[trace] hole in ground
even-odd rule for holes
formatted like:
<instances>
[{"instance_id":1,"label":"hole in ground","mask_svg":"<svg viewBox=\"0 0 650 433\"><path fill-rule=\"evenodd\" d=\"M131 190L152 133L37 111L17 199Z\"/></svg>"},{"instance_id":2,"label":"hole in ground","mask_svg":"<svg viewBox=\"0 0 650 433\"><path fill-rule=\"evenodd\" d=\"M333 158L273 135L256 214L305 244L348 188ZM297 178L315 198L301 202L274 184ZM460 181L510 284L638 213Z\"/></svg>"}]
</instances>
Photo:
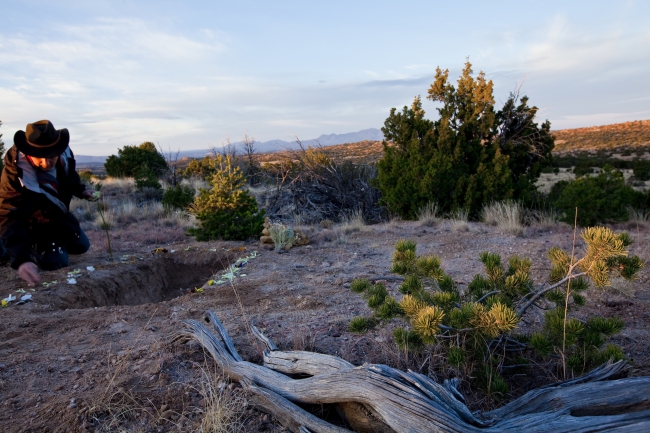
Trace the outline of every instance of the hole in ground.
<instances>
[{"instance_id":1,"label":"hole in ground","mask_svg":"<svg viewBox=\"0 0 650 433\"><path fill-rule=\"evenodd\" d=\"M117 263L84 275L77 279L77 285L56 285L50 292L47 300L40 296L42 303L48 303L56 309L75 308L87 308L118 305L137 305L167 301L187 293L193 288L202 286L211 276L230 265L234 260L226 254L212 253L199 255L181 255L181 254L158 256L137 263Z\"/></svg>"}]
</instances>

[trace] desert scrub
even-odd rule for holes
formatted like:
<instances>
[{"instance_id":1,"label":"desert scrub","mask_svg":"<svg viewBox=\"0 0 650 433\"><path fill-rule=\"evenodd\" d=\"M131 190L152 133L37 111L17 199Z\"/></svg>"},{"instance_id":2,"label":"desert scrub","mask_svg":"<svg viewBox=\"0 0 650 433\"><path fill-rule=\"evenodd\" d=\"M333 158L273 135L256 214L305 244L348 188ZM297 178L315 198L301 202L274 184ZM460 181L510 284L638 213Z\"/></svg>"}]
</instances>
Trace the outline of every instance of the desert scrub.
<instances>
[{"instance_id":1,"label":"desert scrub","mask_svg":"<svg viewBox=\"0 0 650 433\"><path fill-rule=\"evenodd\" d=\"M169 209L179 209L183 210L188 208L193 203L195 195L195 190L191 186L187 185L178 184L165 190L162 199L162 204Z\"/></svg>"},{"instance_id":2,"label":"desert scrub","mask_svg":"<svg viewBox=\"0 0 650 433\"><path fill-rule=\"evenodd\" d=\"M439 219L439 211L437 203L433 202L429 202L419 210L417 216L419 221L421 225L428 226L432 226L436 224Z\"/></svg>"},{"instance_id":3,"label":"desert scrub","mask_svg":"<svg viewBox=\"0 0 650 433\"><path fill-rule=\"evenodd\" d=\"M584 227L600 223L622 222L628 219L628 207L636 207L643 194L635 191L631 186L625 184L623 174L609 166L605 166L599 175L582 177L570 182L560 181L554 185L549 195L554 206L559 210L560 220L573 225L575 209L578 208L577 222L579 226Z\"/></svg>"},{"instance_id":4,"label":"desert scrub","mask_svg":"<svg viewBox=\"0 0 650 433\"><path fill-rule=\"evenodd\" d=\"M405 277L398 290L403 294L399 300L389 295L385 287L365 280L354 280L350 287L353 292L361 294L374 313L374 323L387 323L394 319L406 324L394 330L395 341L400 349L413 352L444 353L444 359L438 363L439 373L458 375L471 381L494 399L502 398L509 391L502 374L514 365L536 365L542 358L565 378L579 375L610 359L617 360L625 358L620 349L613 345L605 346L607 338L619 332L624 324L620 319L592 316L582 320L573 317L573 312L585 303L588 284L603 288L608 286L612 276L617 275L626 279L633 279L644 263L636 256L629 256L628 249L632 241L627 233L616 233L605 227L586 228L580 235L584 243L580 256L572 256L558 248L551 248L549 255L552 267L547 281L541 285L535 285L530 275L533 261L513 255L505 264L499 254L484 251L479 257L485 272L476 275L463 290L442 268L439 256L417 255L415 241L402 239L395 244L391 272ZM533 307L547 309L541 331L531 335L516 335L520 319ZM356 318L350 328L365 331L372 322L369 318Z\"/></svg>"},{"instance_id":5,"label":"desert scrub","mask_svg":"<svg viewBox=\"0 0 650 433\"><path fill-rule=\"evenodd\" d=\"M190 229L189 233L195 235L198 241L204 241L213 239L236 240L243 240L260 235L263 229L264 217L264 211L259 209L256 201L244 187L246 182L239 168L233 165L229 156L224 157L218 154L208 162L214 166L215 171L211 180L212 189L199 189L199 195L195 199L190 209L200 223L200 227Z\"/></svg>"},{"instance_id":6,"label":"desert scrub","mask_svg":"<svg viewBox=\"0 0 650 433\"><path fill-rule=\"evenodd\" d=\"M467 209L458 209L453 211L449 214L448 218L451 224L452 231L456 231L460 232L469 230L469 226L468 221L469 215Z\"/></svg>"}]
</instances>

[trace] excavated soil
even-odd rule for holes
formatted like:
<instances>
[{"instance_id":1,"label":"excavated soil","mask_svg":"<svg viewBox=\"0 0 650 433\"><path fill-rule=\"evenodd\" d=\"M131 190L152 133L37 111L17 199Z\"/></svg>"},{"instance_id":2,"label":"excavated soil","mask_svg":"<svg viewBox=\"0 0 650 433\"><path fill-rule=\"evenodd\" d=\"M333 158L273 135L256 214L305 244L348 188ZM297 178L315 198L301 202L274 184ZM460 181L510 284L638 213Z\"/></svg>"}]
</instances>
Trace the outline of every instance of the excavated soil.
<instances>
[{"instance_id":1,"label":"excavated soil","mask_svg":"<svg viewBox=\"0 0 650 433\"><path fill-rule=\"evenodd\" d=\"M527 228L525 237L510 236L484 224L470 224L468 231L454 232L447 221L430 228L409 221L371 226L347 233L340 229L305 228L313 244L280 254L263 248L256 242L189 242L118 251L112 263L96 241L87 255L73 256L70 268L40 274L46 286L27 287L8 266L0 267L0 296L32 294L33 301L0 309L0 431L5 432L57 432L98 431L133 432L198 431L208 404L206 383L236 400L240 390L220 377L217 368L195 343L169 344L182 319L201 319L204 310L212 310L222 320L244 358L259 363L262 351L245 326L253 319L281 348L313 350L341 356L354 363L381 362L403 368L386 330L378 329L362 335L348 333L347 326L353 316L370 313L363 300L347 288L354 278L388 276L394 242L402 237L417 240L419 254L439 254L444 268L462 286L483 270L477 258L482 251L498 252L505 258L515 254L533 259L534 278L540 283L550 268L544 253L553 245L570 250L573 232L569 227ZM623 318L627 327L612 340L624 349L631 362L630 375L650 375L650 294L647 269L643 269L635 282L616 281L606 292L590 288L587 305L580 314L596 313ZM244 431L285 431L272 417L240 404ZM251 256L232 284L204 285L239 258ZM627 227L637 241L630 251L648 261L648 229L641 227ZM535 326L541 317L532 315L524 326ZM397 282L386 281L390 293L397 294ZM69 272L77 284L68 284ZM513 396L522 391L514 386Z\"/></svg>"}]
</instances>

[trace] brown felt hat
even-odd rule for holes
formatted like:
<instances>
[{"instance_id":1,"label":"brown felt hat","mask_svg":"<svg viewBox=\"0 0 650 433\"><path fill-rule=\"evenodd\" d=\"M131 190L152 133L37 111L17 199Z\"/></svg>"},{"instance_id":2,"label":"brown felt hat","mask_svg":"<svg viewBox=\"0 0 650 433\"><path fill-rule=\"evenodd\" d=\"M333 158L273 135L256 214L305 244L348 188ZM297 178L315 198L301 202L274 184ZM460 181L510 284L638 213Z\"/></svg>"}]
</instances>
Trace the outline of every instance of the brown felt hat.
<instances>
[{"instance_id":1,"label":"brown felt hat","mask_svg":"<svg viewBox=\"0 0 650 433\"><path fill-rule=\"evenodd\" d=\"M37 158L49 158L58 156L64 152L69 143L69 133L67 129L56 130L53 125L49 120L41 120L27 125L25 131L19 130L14 136L14 143L18 150L26 155Z\"/></svg>"}]
</instances>

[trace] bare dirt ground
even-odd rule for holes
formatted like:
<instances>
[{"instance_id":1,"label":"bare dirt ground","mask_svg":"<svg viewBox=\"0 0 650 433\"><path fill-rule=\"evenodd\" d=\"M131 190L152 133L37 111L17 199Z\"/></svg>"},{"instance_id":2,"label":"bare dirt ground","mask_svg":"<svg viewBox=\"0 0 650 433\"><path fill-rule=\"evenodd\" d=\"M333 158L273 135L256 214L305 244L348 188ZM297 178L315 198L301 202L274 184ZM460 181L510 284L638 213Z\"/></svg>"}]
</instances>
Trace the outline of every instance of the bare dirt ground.
<instances>
[{"instance_id":1,"label":"bare dirt ground","mask_svg":"<svg viewBox=\"0 0 650 433\"><path fill-rule=\"evenodd\" d=\"M258 242L180 242L141 247L130 241L126 230L115 243L115 261L108 261L102 231L88 232L93 245L89 253L72 257L71 267L42 274L42 282L55 283L30 289L9 266L0 267L0 295L31 293L34 301L0 309L0 428L2 432L165 431L198 431L210 404L205 384L239 404L244 431L285 431L274 419L241 403L237 387L222 380L211 361L195 343L168 344L183 319L201 319L204 310L213 310L228 329L244 359L260 362L262 347L256 344L246 326L252 319L282 348L305 349L342 356L354 363L379 362L400 366L386 331L376 330L360 336L346 331L351 317L371 313L362 299L347 288L354 278L388 276L394 242L402 237L417 240L419 254L438 254L446 271L459 283L467 285L474 275L483 271L478 259L480 251L500 252L504 259L515 254L533 259L535 281L542 282L550 267L545 255L551 245L570 249L573 231L565 225L548 228L527 227L525 237L502 234L497 228L470 222L468 232L453 232L448 221L429 228L416 222L398 222L370 226L346 233L340 229L306 228L313 243L281 254L262 248ZM650 375L650 293L647 268L634 283L618 281L605 292L591 288L584 311L623 318L627 326L614 340L630 358L632 376ZM257 252L231 284L206 286L203 292L192 291L241 257ZM644 227L626 227L637 240L630 251L648 260L650 232ZM77 269L76 284L67 284L68 273ZM386 282L390 292L396 295L398 282ZM162 246L168 251L151 252Z\"/></svg>"}]
</instances>

